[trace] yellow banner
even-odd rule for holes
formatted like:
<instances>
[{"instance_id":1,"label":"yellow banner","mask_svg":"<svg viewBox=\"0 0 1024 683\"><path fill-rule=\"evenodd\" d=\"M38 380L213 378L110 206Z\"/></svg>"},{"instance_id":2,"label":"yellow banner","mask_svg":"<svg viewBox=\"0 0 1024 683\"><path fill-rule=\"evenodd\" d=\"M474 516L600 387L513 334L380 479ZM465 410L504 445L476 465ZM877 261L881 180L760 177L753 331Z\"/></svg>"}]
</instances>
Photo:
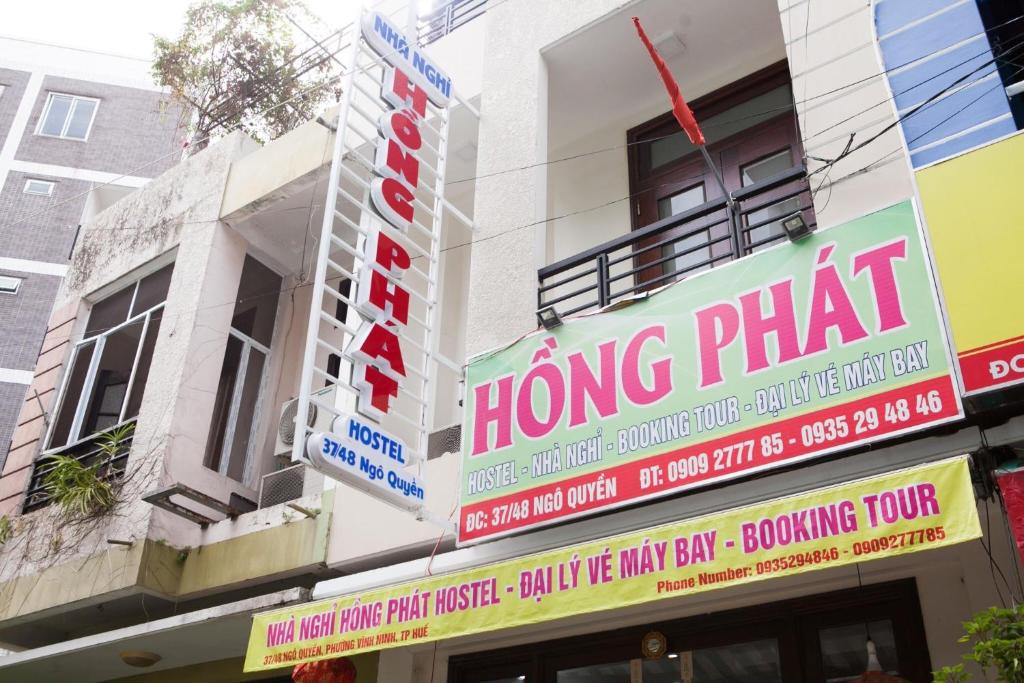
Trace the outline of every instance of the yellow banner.
<instances>
[{"instance_id":1,"label":"yellow banner","mask_svg":"<svg viewBox=\"0 0 1024 683\"><path fill-rule=\"evenodd\" d=\"M966 456L732 510L472 569L255 615L244 671L259 670L536 623L825 568L951 545L981 537Z\"/></svg>"}]
</instances>

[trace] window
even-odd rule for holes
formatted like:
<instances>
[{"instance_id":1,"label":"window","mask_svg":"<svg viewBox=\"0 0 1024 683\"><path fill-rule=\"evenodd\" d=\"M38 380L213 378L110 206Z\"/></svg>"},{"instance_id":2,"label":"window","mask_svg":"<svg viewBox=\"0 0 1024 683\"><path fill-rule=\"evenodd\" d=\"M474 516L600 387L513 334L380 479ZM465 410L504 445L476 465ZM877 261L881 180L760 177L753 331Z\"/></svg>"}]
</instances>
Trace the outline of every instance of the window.
<instances>
[{"instance_id":1,"label":"window","mask_svg":"<svg viewBox=\"0 0 1024 683\"><path fill-rule=\"evenodd\" d=\"M631 194L634 198L633 230L645 230L656 224L664 225L635 246L635 284L630 288L611 292L611 298L700 272L757 251L785 238L780 219L802 209L812 208L801 166L803 151L794 110L789 74L784 62L771 66L695 101L693 107L707 137L707 150L721 174L721 183L708 167L701 153L692 145L670 112L629 130L627 134ZM734 213L727 205L722 186L733 199Z\"/></svg>"},{"instance_id":2,"label":"window","mask_svg":"<svg viewBox=\"0 0 1024 683\"><path fill-rule=\"evenodd\" d=\"M35 179L27 179L24 188L24 194L43 196L52 196L55 185L54 182Z\"/></svg>"},{"instance_id":3,"label":"window","mask_svg":"<svg viewBox=\"0 0 1024 683\"><path fill-rule=\"evenodd\" d=\"M59 449L86 439L116 425L137 417L146 383L173 268L172 263L119 290L94 304L88 318L84 338L75 345L66 374L58 409L54 417L48 442L48 450Z\"/></svg>"},{"instance_id":4,"label":"window","mask_svg":"<svg viewBox=\"0 0 1024 683\"><path fill-rule=\"evenodd\" d=\"M22 278L11 276L0 276L0 293L5 294L16 294L19 290L22 280Z\"/></svg>"},{"instance_id":5,"label":"window","mask_svg":"<svg viewBox=\"0 0 1024 683\"><path fill-rule=\"evenodd\" d=\"M252 257L247 255L244 263L216 395L212 422L206 449L205 466L239 482L250 483L253 477L251 452L269 350L271 344L282 278Z\"/></svg>"},{"instance_id":6,"label":"window","mask_svg":"<svg viewBox=\"0 0 1024 683\"><path fill-rule=\"evenodd\" d=\"M49 93L36 133L39 135L84 141L88 137L99 103L98 99L55 93Z\"/></svg>"}]
</instances>

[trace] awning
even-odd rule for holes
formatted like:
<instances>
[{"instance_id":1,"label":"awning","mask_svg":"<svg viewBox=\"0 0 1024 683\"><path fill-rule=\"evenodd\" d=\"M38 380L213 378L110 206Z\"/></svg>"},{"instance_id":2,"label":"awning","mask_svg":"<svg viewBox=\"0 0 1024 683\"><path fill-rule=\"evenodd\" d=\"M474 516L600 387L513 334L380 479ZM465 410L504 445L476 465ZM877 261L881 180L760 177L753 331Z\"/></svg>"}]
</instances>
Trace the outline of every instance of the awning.
<instances>
[{"instance_id":1,"label":"awning","mask_svg":"<svg viewBox=\"0 0 1024 683\"><path fill-rule=\"evenodd\" d=\"M303 602L308 598L308 591L302 587L285 590L226 604L7 655L0 658L0 681L75 681L79 683L90 683L178 668L242 656L245 651L253 613ZM147 668L132 667L122 661L119 653L125 651L144 651L160 655L160 661Z\"/></svg>"}]
</instances>

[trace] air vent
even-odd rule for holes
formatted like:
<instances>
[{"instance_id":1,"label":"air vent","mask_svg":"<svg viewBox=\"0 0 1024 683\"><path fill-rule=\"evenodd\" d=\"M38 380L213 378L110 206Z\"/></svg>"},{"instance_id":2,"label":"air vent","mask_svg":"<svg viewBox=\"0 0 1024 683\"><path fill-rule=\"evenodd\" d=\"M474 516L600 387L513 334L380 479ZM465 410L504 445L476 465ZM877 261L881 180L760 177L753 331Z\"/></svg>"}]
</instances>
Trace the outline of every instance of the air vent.
<instances>
[{"instance_id":1,"label":"air vent","mask_svg":"<svg viewBox=\"0 0 1024 683\"><path fill-rule=\"evenodd\" d=\"M259 508L265 508L295 500L302 497L304 488L305 466L300 464L264 475L261 480L259 496Z\"/></svg>"},{"instance_id":2,"label":"air vent","mask_svg":"<svg viewBox=\"0 0 1024 683\"><path fill-rule=\"evenodd\" d=\"M441 456L446 453L458 453L461 448L461 425L456 424L433 432L429 435L428 439L427 458L432 459Z\"/></svg>"}]
</instances>

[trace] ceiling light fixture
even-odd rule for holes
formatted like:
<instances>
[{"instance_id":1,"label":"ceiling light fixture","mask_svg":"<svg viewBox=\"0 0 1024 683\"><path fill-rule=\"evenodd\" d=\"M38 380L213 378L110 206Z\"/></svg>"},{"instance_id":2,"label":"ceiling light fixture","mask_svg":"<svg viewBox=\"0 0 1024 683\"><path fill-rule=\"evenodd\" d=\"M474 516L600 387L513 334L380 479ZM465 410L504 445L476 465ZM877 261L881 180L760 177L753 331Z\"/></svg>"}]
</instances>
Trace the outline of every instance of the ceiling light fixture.
<instances>
[{"instance_id":1,"label":"ceiling light fixture","mask_svg":"<svg viewBox=\"0 0 1024 683\"><path fill-rule=\"evenodd\" d=\"M119 653L121 660L130 666L143 668L151 666L163 659L159 654L145 651L124 651Z\"/></svg>"}]
</instances>

